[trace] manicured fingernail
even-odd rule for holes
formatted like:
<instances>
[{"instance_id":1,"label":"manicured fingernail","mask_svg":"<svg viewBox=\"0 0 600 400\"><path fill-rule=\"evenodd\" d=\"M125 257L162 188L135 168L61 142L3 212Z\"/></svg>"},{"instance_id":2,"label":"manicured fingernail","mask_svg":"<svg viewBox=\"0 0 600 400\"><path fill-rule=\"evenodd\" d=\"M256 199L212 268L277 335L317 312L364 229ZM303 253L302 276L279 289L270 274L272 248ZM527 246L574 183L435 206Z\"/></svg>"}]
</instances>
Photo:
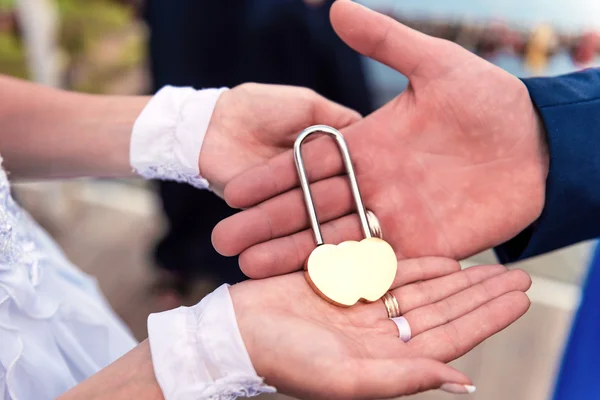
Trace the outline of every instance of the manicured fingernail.
<instances>
[{"instance_id":1,"label":"manicured fingernail","mask_svg":"<svg viewBox=\"0 0 600 400\"><path fill-rule=\"evenodd\" d=\"M454 394L471 394L476 392L476 387L472 385L467 385L452 383L446 383L439 388L443 391Z\"/></svg>"}]
</instances>

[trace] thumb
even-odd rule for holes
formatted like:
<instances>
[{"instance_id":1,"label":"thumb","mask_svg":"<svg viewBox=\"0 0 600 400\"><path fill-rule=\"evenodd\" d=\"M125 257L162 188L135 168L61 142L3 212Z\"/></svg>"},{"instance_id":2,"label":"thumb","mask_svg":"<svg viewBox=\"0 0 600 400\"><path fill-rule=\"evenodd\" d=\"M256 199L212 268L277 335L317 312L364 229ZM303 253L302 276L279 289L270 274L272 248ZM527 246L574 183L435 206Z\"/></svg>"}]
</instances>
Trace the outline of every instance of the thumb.
<instances>
[{"instance_id":1,"label":"thumb","mask_svg":"<svg viewBox=\"0 0 600 400\"><path fill-rule=\"evenodd\" d=\"M363 117L356 111L327 99L321 95L317 95L313 102L313 124L322 124L331 126L340 129L344 128L355 123Z\"/></svg>"},{"instance_id":2,"label":"thumb","mask_svg":"<svg viewBox=\"0 0 600 400\"><path fill-rule=\"evenodd\" d=\"M358 371L352 374L355 378L356 383L353 387L356 392L350 397L365 398L391 398L413 394L435 389L439 389L456 394L466 394L475 392L475 388L467 376L450 366L438 361L423 358L413 359L404 359L396 360L392 359L376 360L361 360L356 367Z\"/></svg>"},{"instance_id":3,"label":"thumb","mask_svg":"<svg viewBox=\"0 0 600 400\"><path fill-rule=\"evenodd\" d=\"M352 1L344 0L337 0L331 7L330 18L334 29L340 38L349 46L360 53L381 62L405 75L410 79L419 68L421 76L428 77L427 71L420 71L424 69L434 72L437 58L427 56L435 54L435 48L440 41L434 38L407 27L389 17L371 10Z\"/></svg>"},{"instance_id":4,"label":"thumb","mask_svg":"<svg viewBox=\"0 0 600 400\"><path fill-rule=\"evenodd\" d=\"M325 125L333 127L340 130L349 126L357 122L362 119L361 114L354 110L330 100L315 92L308 90L309 95L302 97L303 103L299 103L297 98L294 99L296 104L296 116L301 118L295 118L294 129L282 130L287 133L283 144L292 147L300 132L310 126L315 125ZM318 136L308 137L307 141L311 141L318 138ZM308 110L307 115L298 111L303 109ZM335 152L335 146L332 141L331 144Z\"/></svg>"}]
</instances>

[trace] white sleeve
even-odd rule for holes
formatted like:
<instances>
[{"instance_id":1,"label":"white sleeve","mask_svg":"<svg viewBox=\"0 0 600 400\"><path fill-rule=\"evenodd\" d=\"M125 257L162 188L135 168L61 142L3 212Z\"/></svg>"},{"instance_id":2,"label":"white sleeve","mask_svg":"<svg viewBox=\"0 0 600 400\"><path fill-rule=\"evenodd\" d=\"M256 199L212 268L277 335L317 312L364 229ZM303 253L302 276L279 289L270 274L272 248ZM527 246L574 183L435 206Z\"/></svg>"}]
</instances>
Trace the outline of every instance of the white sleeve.
<instances>
[{"instance_id":1,"label":"white sleeve","mask_svg":"<svg viewBox=\"0 0 600 400\"><path fill-rule=\"evenodd\" d=\"M265 385L262 378L257 376L239 331L232 302L227 285L223 285L192 307L181 307L170 311L150 315L148 321L149 341L156 378L166 400L199 400L210 399L227 400L258 395L262 393L275 393L275 388Z\"/></svg>"},{"instance_id":2,"label":"white sleeve","mask_svg":"<svg viewBox=\"0 0 600 400\"><path fill-rule=\"evenodd\" d=\"M130 145L130 162L133 169L142 176L148 179L170 180L187 183L202 189L208 188L208 182L199 175L198 159L205 134L210 122L217 99L227 88L198 90L191 88L166 86L154 95L135 122L133 127Z\"/></svg>"}]
</instances>

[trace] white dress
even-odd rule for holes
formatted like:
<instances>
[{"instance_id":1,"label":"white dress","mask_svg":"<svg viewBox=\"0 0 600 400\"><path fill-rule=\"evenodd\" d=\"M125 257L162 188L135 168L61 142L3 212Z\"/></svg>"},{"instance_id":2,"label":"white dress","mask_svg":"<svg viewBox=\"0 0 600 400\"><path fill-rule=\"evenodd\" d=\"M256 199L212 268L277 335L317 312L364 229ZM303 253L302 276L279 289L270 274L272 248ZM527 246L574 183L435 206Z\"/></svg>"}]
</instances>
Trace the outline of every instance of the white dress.
<instances>
[{"instance_id":1,"label":"white dress","mask_svg":"<svg viewBox=\"0 0 600 400\"><path fill-rule=\"evenodd\" d=\"M137 343L130 332L112 310L99 290L96 281L73 266L49 236L11 197L9 182L4 170L0 168L0 400L54 399L85 378L93 374L133 348Z\"/></svg>"},{"instance_id":2,"label":"white dress","mask_svg":"<svg viewBox=\"0 0 600 400\"><path fill-rule=\"evenodd\" d=\"M54 399L131 350L137 343L130 332L113 311L100 291L94 278L83 273L71 264L50 236L12 199L6 174L0 165L0 400L39 400ZM184 307L150 316L148 325L150 345L156 379L166 400L232 399L274 392L274 388L266 385L256 374L240 333L228 289L225 284L193 307ZM186 182L199 188L207 188L208 182L199 176L198 162L201 146L217 100L224 89L195 90L191 88L165 87L153 97L137 119L132 132L130 158L131 165L141 175L150 179L165 179Z\"/></svg>"}]
</instances>

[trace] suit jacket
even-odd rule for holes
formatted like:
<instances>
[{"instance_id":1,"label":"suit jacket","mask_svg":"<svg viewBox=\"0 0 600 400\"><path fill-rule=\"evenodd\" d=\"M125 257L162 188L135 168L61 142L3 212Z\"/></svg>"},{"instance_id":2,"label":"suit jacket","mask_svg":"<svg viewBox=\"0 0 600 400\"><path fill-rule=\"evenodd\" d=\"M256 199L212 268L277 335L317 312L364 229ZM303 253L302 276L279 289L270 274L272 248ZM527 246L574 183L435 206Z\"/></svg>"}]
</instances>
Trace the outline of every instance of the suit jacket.
<instances>
[{"instance_id":1,"label":"suit jacket","mask_svg":"<svg viewBox=\"0 0 600 400\"><path fill-rule=\"evenodd\" d=\"M600 236L600 69L589 69L583 71L557 77L524 79L525 84L545 126L550 156L550 165L546 189L546 202L541 216L530 226L513 239L495 249L501 262L506 263L545 253L579 242Z\"/></svg>"},{"instance_id":2,"label":"suit jacket","mask_svg":"<svg viewBox=\"0 0 600 400\"><path fill-rule=\"evenodd\" d=\"M524 79L530 95L545 125L550 154L550 167L547 182L545 206L539 219L513 239L497 248L496 252L502 262L507 263L544 253L582 241L600 236L600 69L591 69L559 77ZM597 250L589 270L579 308L577 312L565 350L553 397L554 400L594 400L600 398L600 340L600 250Z\"/></svg>"}]
</instances>

